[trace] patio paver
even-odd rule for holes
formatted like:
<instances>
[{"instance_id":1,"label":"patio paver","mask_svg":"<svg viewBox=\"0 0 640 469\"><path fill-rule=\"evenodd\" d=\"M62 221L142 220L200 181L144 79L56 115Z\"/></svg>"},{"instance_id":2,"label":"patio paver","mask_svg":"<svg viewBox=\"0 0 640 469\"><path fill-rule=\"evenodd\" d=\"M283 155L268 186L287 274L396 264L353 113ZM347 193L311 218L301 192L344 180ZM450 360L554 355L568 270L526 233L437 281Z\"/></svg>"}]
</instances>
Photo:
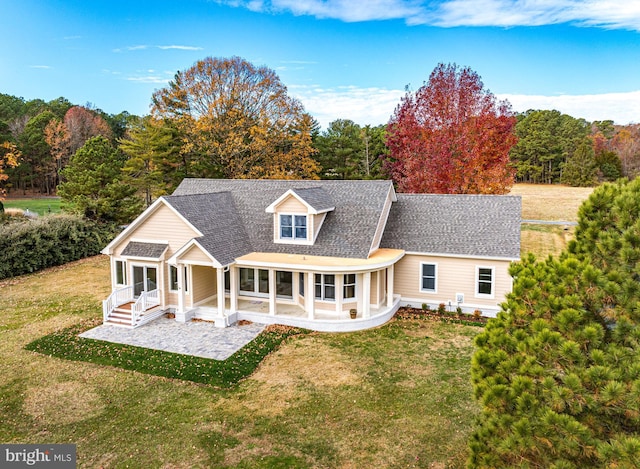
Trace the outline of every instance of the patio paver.
<instances>
[{"instance_id":1,"label":"patio paver","mask_svg":"<svg viewBox=\"0 0 640 469\"><path fill-rule=\"evenodd\" d=\"M266 325L253 323L239 326L235 325L224 328L216 328L213 323L202 321L193 321L181 323L173 319L163 317L135 329L131 329L109 324L104 324L80 334L81 337L148 348L176 353L220 360L224 360L255 338L264 329Z\"/></svg>"}]
</instances>

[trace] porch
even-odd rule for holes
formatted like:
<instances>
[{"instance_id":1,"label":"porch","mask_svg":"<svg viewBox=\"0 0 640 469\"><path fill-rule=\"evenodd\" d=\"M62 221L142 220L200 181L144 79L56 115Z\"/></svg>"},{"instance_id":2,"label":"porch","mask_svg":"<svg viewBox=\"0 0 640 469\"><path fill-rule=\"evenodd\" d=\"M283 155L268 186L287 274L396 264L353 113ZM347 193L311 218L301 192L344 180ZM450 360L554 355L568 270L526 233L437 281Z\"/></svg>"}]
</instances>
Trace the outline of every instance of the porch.
<instances>
[{"instance_id":1,"label":"porch","mask_svg":"<svg viewBox=\"0 0 640 469\"><path fill-rule=\"evenodd\" d=\"M254 299L237 299L237 310L232 312L230 296L225 297L225 309L223 315L219 314L217 295L209 298L186 312L185 319L199 319L211 321L215 321L217 327L226 327L243 320L249 321L260 324L279 324L325 332L345 332L362 330L381 325L391 319L400 306L400 295L394 295L393 301L390 306L385 303L378 306L371 306L368 315L358 310L355 319L351 318L349 311L336 312L335 310L315 310L312 319L302 305L283 302L276 302L274 314L270 313L270 304L268 300Z\"/></svg>"}]
</instances>

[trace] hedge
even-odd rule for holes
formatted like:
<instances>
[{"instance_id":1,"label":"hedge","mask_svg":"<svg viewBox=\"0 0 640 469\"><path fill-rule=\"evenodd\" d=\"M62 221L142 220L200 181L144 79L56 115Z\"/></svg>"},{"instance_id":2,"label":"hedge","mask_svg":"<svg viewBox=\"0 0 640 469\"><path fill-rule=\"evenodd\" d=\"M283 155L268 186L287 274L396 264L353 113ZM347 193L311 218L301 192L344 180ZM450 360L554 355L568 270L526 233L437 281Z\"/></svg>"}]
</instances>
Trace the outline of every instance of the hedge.
<instances>
[{"instance_id":1,"label":"hedge","mask_svg":"<svg viewBox=\"0 0 640 469\"><path fill-rule=\"evenodd\" d=\"M60 265L86 257L98 254L103 247L117 234L117 226L100 224L76 216L66 215L52 215L36 219L0 224L0 279L36 272L45 268Z\"/></svg>"}]
</instances>

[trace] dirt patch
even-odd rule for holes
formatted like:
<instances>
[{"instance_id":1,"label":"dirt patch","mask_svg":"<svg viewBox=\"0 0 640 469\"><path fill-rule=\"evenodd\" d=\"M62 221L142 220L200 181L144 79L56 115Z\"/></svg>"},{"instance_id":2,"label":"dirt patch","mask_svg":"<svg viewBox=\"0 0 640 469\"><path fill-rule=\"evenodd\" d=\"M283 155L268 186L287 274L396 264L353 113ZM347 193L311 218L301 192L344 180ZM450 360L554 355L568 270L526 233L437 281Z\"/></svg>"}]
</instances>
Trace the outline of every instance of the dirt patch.
<instances>
[{"instance_id":1,"label":"dirt patch","mask_svg":"<svg viewBox=\"0 0 640 469\"><path fill-rule=\"evenodd\" d=\"M220 406L239 406L253 413L266 416L280 415L297 402L307 396L310 387L326 387L331 388L343 385L351 385L361 383L361 378L354 366L336 350L312 337L307 337L301 340L291 342L268 357L246 383L246 391L247 399L233 400L221 399Z\"/></svg>"},{"instance_id":2,"label":"dirt patch","mask_svg":"<svg viewBox=\"0 0 640 469\"><path fill-rule=\"evenodd\" d=\"M46 387L34 387L28 390L24 403L24 412L47 425L58 424L68 424L95 417L103 412L104 406L101 399L92 386L74 381L59 383Z\"/></svg>"},{"instance_id":3,"label":"dirt patch","mask_svg":"<svg viewBox=\"0 0 640 469\"><path fill-rule=\"evenodd\" d=\"M288 346L284 347L275 353L273 359L267 360L251 378L255 380L270 386L293 386L304 383L321 387L357 384L360 380L360 376L356 373L355 368L347 359L336 350L311 337L297 341ZM322 357L321 361L317 357Z\"/></svg>"}]
</instances>

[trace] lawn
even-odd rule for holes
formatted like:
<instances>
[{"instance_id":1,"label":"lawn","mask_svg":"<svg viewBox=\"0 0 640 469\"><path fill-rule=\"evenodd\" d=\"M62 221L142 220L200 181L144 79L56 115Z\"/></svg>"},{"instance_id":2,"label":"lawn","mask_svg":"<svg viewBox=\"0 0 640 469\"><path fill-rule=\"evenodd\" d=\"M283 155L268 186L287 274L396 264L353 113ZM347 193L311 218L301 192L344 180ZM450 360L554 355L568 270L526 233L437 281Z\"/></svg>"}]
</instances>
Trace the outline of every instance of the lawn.
<instances>
[{"instance_id":1,"label":"lawn","mask_svg":"<svg viewBox=\"0 0 640 469\"><path fill-rule=\"evenodd\" d=\"M32 212L36 212L40 215L44 215L50 213L59 213L61 210L60 206L61 202L59 197L39 197L35 198L9 198L3 201L3 203L5 208L16 208L24 210L28 209Z\"/></svg>"},{"instance_id":2,"label":"lawn","mask_svg":"<svg viewBox=\"0 0 640 469\"><path fill-rule=\"evenodd\" d=\"M583 201L593 192L593 188L577 188L559 185L516 184L512 189L510 194L522 196L522 218L526 220L542 220L575 222L578 218L578 210ZM572 239L575 228L570 225L563 225L522 224L521 233L521 256L531 251L539 257L545 257L549 255L558 255L566 246L569 240Z\"/></svg>"},{"instance_id":3,"label":"lawn","mask_svg":"<svg viewBox=\"0 0 640 469\"><path fill-rule=\"evenodd\" d=\"M104 365L64 360L23 349L27 344L50 333L100 317L100 302L109 292L108 260L101 256L0 283L0 415L0 441L4 443L77 443L79 467L264 468L392 468L397 467L440 468L464 466L466 445L478 407L472 397L469 370L473 339L481 328L432 321L401 319L370 331L341 334L312 333L290 337L258 367L257 371L230 389L146 374Z\"/></svg>"}]
</instances>

